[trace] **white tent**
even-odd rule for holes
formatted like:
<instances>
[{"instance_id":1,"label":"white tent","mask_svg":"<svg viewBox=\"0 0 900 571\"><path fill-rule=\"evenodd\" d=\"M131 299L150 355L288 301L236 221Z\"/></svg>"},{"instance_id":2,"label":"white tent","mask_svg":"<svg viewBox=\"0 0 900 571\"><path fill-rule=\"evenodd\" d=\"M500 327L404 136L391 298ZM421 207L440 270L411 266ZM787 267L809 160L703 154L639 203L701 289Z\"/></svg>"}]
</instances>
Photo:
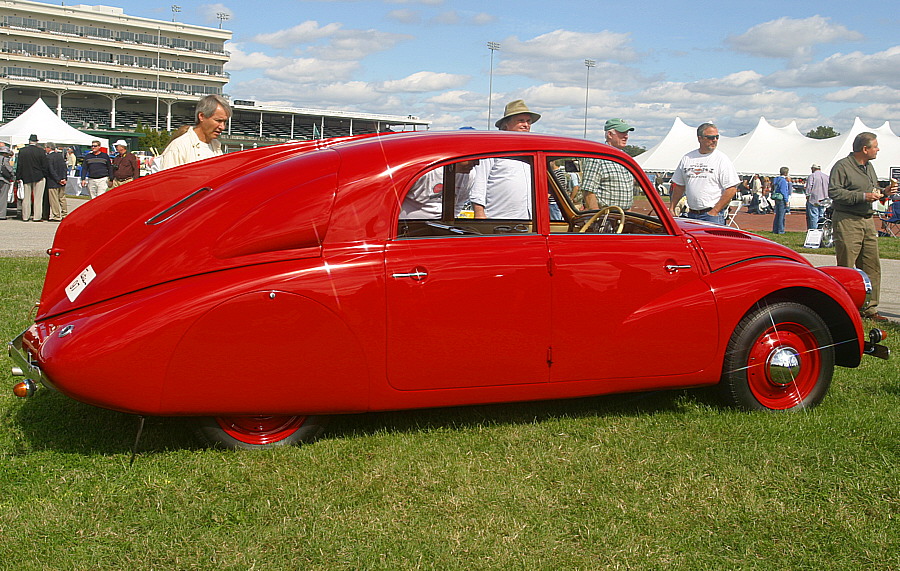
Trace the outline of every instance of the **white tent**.
<instances>
[{"instance_id":1,"label":"white tent","mask_svg":"<svg viewBox=\"0 0 900 571\"><path fill-rule=\"evenodd\" d=\"M57 116L46 104L43 99L38 98L36 102L26 111L0 128L0 140L11 145L18 145L27 144L30 135L34 134L38 136L40 142L53 142L59 144L75 144L89 146L93 140L99 140L102 146L109 148L109 140L84 133L70 126Z\"/></svg>"},{"instance_id":2,"label":"white tent","mask_svg":"<svg viewBox=\"0 0 900 571\"><path fill-rule=\"evenodd\" d=\"M829 172L834 163L850 153L853 140L859 132L868 131L877 134L880 151L873 164L880 179L885 179L889 177L891 167L900 167L900 139L892 131L888 122L876 129L868 128L858 117L849 132L829 139L813 139L803 135L794 122L783 128L776 128L762 118L751 132L735 137L720 137L718 148L731 159L740 174L777 175L781 166L787 166L793 175L808 175L812 164L820 164L824 172ZM670 131L661 142L635 158L644 170L654 172L672 172L684 154L698 147L696 128L686 125L680 118L676 118Z\"/></svg>"}]
</instances>

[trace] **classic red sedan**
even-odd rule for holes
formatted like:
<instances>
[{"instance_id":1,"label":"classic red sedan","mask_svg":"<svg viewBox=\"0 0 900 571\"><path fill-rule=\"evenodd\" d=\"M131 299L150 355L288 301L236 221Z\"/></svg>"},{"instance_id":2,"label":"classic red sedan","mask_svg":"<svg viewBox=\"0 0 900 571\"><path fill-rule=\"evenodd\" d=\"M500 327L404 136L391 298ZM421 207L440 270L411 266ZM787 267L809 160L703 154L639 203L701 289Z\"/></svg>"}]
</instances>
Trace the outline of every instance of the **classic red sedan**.
<instances>
[{"instance_id":1,"label":"classic red sedan","mask_svg":"<svg viewBox=\"0 0 900 571\"><path fill-rule=\"evenodd\" d=\"M726 404L753 410L790 410L814 406L825 397L835 366L856 367L864 353L887 357L877 329L865 337L858 309L866 303L868 280L860 271L841 267L815 268L797 253L744 231L674 218L633 159L607 146L583 140L519 133L466 131L370 135L282 145L235 153L154 174L114 190L74 211L58 228L34 325L9 344L18 372L29 378L15 387L18 395L30 395L40 383L85 403L134 414L200 417L199 433L213 445L254 449L315 438L327 415L570 397L717 384ZM600 210L586 210L588 195L596 196Z\"/></svg>"}]
</instances>

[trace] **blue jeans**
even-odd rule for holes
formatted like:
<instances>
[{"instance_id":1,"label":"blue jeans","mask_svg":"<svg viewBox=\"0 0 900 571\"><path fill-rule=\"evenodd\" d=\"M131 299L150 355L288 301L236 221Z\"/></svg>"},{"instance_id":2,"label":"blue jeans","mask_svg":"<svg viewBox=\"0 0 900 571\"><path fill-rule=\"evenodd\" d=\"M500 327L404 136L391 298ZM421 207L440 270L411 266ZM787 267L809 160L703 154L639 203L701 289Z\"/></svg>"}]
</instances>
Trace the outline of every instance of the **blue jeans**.
<instances>
[{"instance_id":1,"label":"blue jeans","mask_svg":"<svg viewBox=\"0 0 900 571\"><path fill-rule=\"evenodd\" d=\"M725 225L725 216L721 214L717 215L710 215L707 213L698 213L688 212L687 217L691 219L705 221L721 225Z\"/></svg>"},{"instance_id":2,"label":"blue jeans","mask_svg":"<svg viewBox=\"0 0 900 571\"><path fill-rule=\"evenodd\" d=\"M785 200L774 200L775 205L774 209L775 211L775 216L773 222L773 228L772 232L776 234L783 234L785 230L784 229L786 210L787 212Z\"/></svg>"},{"instance_id":3,"label":"blue jeans","mask_svg":"<svg viewBox=\"0 0 900 571\"><path fill-rule=\"evenodd\" d=\"M813 205L807 202L806 209L807 229L817 229L819 220L824 216L825 207L820 205Z\"/></svg>"}]
</instances>

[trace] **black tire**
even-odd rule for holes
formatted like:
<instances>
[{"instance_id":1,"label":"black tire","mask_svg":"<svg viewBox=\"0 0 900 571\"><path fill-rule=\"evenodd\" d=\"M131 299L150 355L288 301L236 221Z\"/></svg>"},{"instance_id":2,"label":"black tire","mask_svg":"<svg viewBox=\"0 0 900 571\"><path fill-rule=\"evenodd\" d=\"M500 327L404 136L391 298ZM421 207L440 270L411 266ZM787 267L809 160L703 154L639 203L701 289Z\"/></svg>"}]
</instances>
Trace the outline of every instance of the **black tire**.
<instances>
[{"instance_id":1,"label":"black tire","mask_svg":"<svg viewBox=\"0 0 900 571\"><path fill-rule=\"evenodd\" d=\"M204 443L213 447L234 450L257 450L289 445L312 442L322 433L327 422L328 416L288 416L259 415L255 416L206 417L197 419L196 434Z\"/></svg>"},{"instance_id":2,"label":"black tire","mask_svg":"<svg viewBox=\"0 0 900 571\"><path fill-rule=\"evenodd\" d=\"M834 367L834 350L830 333L821 317L806 306L792 302L780 302L767 306L759 306L742 319L731 336L724 361L722 378L718 387L720 396L727 405L746 410L796 410L814 407L823 400L831 383Z\"/></svg>"}]
</instances>

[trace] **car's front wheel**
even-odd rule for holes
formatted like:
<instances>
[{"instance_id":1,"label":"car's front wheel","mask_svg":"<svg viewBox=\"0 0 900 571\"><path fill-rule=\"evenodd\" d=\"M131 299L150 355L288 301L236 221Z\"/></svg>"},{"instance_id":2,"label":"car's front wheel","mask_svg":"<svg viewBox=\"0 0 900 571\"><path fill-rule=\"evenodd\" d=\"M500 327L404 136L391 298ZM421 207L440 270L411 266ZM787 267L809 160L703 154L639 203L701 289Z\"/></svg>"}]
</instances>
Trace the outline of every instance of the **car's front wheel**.
<instances>
[{"instance_id":1,"label":"car's front wheel","mask_svg":"<svg viewBox=\"0 0 900 571\"><path fill-rule=\"evenodd\" d=\"M720 392L726 403L747 410L788 410L810 408L821 402L830 387L834 366L834 350L830 333L821 317L807 306L791 302L781 302L768 306L760 306L742 319L730 339L724 362L722 379L719 386Z\"/></svg>"},{"instance_id":2,"label":"car's front wheel","mask_svg":"<svg viewBox=\"0 0 900 571\"><path fill-rule=\"evenodd\" d=\"M320 435L328 417L318 416L258 415L254 416L229 416L198 418L197 434L203 441L211 446L228 449L261 449L310 442Z\"/></svg>"}]
</instances>

